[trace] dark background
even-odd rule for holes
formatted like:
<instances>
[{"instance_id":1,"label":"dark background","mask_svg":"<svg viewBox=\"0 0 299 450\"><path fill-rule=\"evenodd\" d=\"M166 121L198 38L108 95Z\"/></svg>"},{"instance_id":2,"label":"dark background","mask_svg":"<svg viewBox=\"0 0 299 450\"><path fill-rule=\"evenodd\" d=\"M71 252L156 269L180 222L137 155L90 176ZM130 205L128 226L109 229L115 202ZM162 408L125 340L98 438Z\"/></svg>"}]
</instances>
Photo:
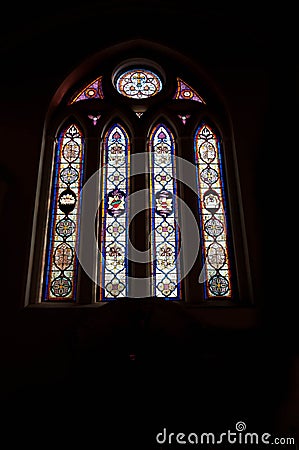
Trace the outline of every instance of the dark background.
<instances>
[{"instance_id":1,"label":"dark background","mask_svg":"<svg viewBox=\"0 0 299 450\"><path fill-rule=\"evenodd\" d=\"M238 420L246 422L248 431L294 435L298 425L298 359L296 310L293 306L294 297L284 274L290 264L283 255L284 240L292 239L286 226L285 203L279 189L288 187L288 181L281 173L292 169L292 162L286 155L295 140L288 131L290 114L288 101L292 85L291 56L293 28L289 27L294 12L286 3L283 8L243 2L232 5L227 3L151 1L62 2L7 4L1 10L1 142L0 157L1 215L0 234L2 259L1 280L1 382L3 433L9 430L12 441L20 435L29 445L40 444L40 439L72 445L82 438L85 448L117 448L121 445L137 445L140 449L155 448L154 437L165 426L174 432L203 432L232 429ZM233 124L253 283L255 307L230 311L216 309L207 313L204 319L182 312L174 305L138 308L131 300L126 306L117 303L93 313L50 310L45 311L23 309L37 177L44 122L52 97L65 78L88 57L112 45L139 38L170 47L192 59L202 68L226 99Z\"/></svg>"}]
</instances>

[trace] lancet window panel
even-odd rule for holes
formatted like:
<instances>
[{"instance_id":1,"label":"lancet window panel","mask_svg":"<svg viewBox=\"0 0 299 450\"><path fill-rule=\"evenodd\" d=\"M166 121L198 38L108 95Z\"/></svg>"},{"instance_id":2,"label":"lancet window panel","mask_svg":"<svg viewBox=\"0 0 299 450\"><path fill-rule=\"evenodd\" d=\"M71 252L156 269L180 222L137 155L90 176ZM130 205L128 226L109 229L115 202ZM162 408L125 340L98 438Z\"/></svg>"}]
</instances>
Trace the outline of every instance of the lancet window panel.
<instances>
[{"instance_id":1,"label":"lancet window panel","mask_svg":"<svg viewBox=\"0 0 299 450\"><path fill-rule=\"evenodd\" d=\"M77 271L78 267L76 255L76 246L79 240L80 226L80 190L82 186L84 165L84 140L82 131L76 124L72 124L62 131L59 136L57 141L53 176L51 206L49 215L48 240L48 244L45 267L43 300L75 300L76 296L77 276Z\"/></svg>"},{"instance_id":2,"label":"lancet window panel","mask_svg":"<svg viewBox=\"0 0 299 450\"><path fill-rule=\"evenodd\" d=\"M197 179L200 223L201 237L202 261L205 272L205 298L210 298L223 297L230 298L232 295L232 279L229 254L230 249L228 239L228 222L226 201L220 140L218 136L209 124L203 123L197 128L194 139L194 145L195 159L197 170Z\"/></svg>"},{"instance_id":3,"label":"lancet window panel","mask_svg":"<svg viewBox=\"0 0 299 450\"><path fill-rule=\"evenodd\" d=\"M101 225L100 246L101 248L99 266L100 275L99 279L100 287L100 301L110 300L127 296L128 290L128 285L127 281L128 273L128 260L127 256L128 246L129 205L128 203L129 187L130 165L130 142L128 134L122 125L118 124L113 124L107 132L104 139L103 156L103 182L101 188L103 194L101 216Z\"/></svg>"},{"instance_id":4,"label":"lancet window panel","mask_svg":"<svg viewBox=\"0 0 299 450\"><path fill-rule=\"evenodd\" d=\"M179 300L181 296L180 283L179 246L179 234L177 218L177 188L176 183L175 142L173 134L167 126L163 124L158 124L152 131L150 135L150 193L151 215L152 239L151 252L152 250L152 262L151 271L153 279L152 291L154 297Z\"/></svg>"}]
</instances>

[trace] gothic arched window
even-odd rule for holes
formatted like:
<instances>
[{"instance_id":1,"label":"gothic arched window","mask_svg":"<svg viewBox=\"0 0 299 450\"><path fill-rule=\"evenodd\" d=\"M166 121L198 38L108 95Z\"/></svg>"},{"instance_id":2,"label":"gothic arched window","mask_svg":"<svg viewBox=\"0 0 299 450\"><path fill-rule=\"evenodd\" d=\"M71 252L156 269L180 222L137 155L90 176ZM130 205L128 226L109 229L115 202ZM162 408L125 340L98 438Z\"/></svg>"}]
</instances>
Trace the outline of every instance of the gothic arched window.
<instances>
[{"instance_id":1,"label":"gothic arched window","mask_svg":"<svg viewBox=\"0 0 299 450\"><path fill-rule=\"evenodd\" d=\"M34 261L27 299L28 304L99 304L116 299L137 298L161 299L196 303L225 304L249 302L249 282L246 276L245 239L240 226L242 213L236 195L238 184L235 168L231 127L227 112L208 82L199 71L195 73L175 55L159 47L156 60L146 58L150 49L145 46L143 50L128 48L129 59L123 61L123 52L115 51L107 58L97 55L62 85L49 110L46 137L43 147L40 179L39 206L36 212L36 227L43 233L35 233ZM94 195L92 200L87 193L92 178Z\"/></svg>"}]
</instances>

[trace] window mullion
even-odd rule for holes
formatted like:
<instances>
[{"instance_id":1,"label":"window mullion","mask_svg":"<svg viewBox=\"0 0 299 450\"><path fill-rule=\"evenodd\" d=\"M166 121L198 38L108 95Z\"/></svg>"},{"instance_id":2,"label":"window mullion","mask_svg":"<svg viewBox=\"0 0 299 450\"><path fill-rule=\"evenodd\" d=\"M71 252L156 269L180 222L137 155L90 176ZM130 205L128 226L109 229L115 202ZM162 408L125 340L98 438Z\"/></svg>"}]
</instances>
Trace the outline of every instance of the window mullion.
<instances>
[{"instance_id":1,"label":"window mullion","mask_svg":"<svg viewBox=\"0 0 299 450\"><path fill-rule=\"evenodd\" d=\"M96 173L99 168L99 157L100 153L99 148L99 138L94 136L88 136L85 141L85 170L84 183L86 183ZM88 273L79 265L79 277L78 296L80 304L88 304L96 302L96 285ZM94 253L89 256L93 262L93 279L95 279L96 261L96 248L91 248L89 252ZM88 199L88 203L95 201L95 207L92 209L96 211L98 198L98 192L93 197ZM81 234L80 239L80 246L79 251L82 246L87 245L84 238L85 234ZM98 218L95 217L94 230L95 234L98 227ZM84 216L83 220L93 220L93 218L87 217Z\"/></svg>"},{"instance_id":2,"label":"window mullion","mask_svg":"<svg viewBox=\"0 0 299 450\"><path fill-rule=\"evenodd\" d=\"M130 297L150 297L150 286L149 277L150 273L149 248L150 216L149 211L148 178L146 173L147 169L147 165L146 160L147 156L144 137L140 136L134 136L133 141L131 157L131 170L130 191L129 244L129 272L130 276L129 293Z\"/></svg>"},{"instance_id":3,"label":"window mullion","mask_svg":"<svg viewBox=\"0 0 299 450\"><path fill-rule=\"evenodd\" d=\"M202 243L193 241L194 237L189 232L190 225L187 220L186 216L181 210L181 204L178 212L180 219L180 232L181 238L180 263L182 268L181 273L185 275L182 280L182 296L184 300L190 303L198 303L203 297L204 291L200 276L203 268L202 260L200 256L200 250L196 258L189 271L189 263L188 246L191 245L195 247L199 244L199 250ZM177 183L178 195L186 206L192 213L197 225L199 231L200 228L198 210L198 198L196 190L196 169L194 164L193 141L192 137L179 137L177 144L179 160L176 168L177 172Z\"/></svg>"}]
</instances>

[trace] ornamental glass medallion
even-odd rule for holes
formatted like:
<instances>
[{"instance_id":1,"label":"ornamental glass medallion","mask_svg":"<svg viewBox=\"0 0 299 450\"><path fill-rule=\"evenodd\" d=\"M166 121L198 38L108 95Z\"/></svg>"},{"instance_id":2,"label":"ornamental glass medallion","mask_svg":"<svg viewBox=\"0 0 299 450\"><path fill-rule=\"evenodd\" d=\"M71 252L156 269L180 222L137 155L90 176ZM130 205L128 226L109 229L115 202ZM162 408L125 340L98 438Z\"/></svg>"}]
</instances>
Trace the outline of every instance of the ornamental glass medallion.
<instances>
[{"instance_id":1,"label":"ornamental glass medallion","mask_svg":"<svg viewBox=\"0 0 299 450\"><path fill-rule=\"evenodd\" d=\"M178 258L179 254L179 240L178 235L176 199L175 155L175 146L173 134L165 125L159 124L152 131L150 137L150 192L152 239L152 243L151 247L152 257L151 273L153 278L153 282L152 291L153 295L160 298L177 300L180 299L179 264Z\"/></svg>"},{"instance_id":2,"label":"ornamental glass medallion","mask_svg":"<svg viewBox=\"0 0 299 450\"><path fill-rule=\"evenodd\" d=\"M79 231L80 203L80 190L82 186L83 165L84 157L84 149L83 134L77 125L73 124L60 133L56 149L52 194L49 225L49 242L47 251L45 277L43 300L75 300L76 293L77 273L77 260L75 254L75 249L78 241Z\"/></svg>"},{"instance_id":3,"label":"ornamental glass medallion","mask_svg":"<svg viewBox=\"0 0 299 450\"><path fill-rule=\"evenodd\" d=\"M116 81L116 88L119 93L124 96L136 99L144 99L155 95L162 90L162 82L159 76L153 72L149 70L143 69L133 69L127 71L119 76Z\"/></svg>"},{"instance_id":4,"label":"ornamental glass medallion","mask_svg":"<svg viewBox=\"0 0 299 450\"><path fill-rule=\"evenodd\" d=\"M101 229L100 276L100 301L106 301L127 296L127 285L128 265L127 258L128 236L128 205L127 198L129 191L129 169L130 147L128 135L123 127L118 124L114 124L108 131L105 136L104 143L103 172L102 185L103 193L101 223Z\"/></svg>"},{"instance_id":5,"label":"ornamental glass medallion","mask_svg":"<svg viewBox=\"0 0 299 450\"><path fill-rule=\"evenodd\" d=\"M202 260L206 271L205 298L225 297L228 298L232 296L231 283L231 273L229 257L228 228L223 177L222 172L221 149L219 139L210 126L204 123L198 127L195 134L194 143L195 159L197 170L197 185L198 189L200 222L202 245Z\"/></svg>"}]
</instances>

